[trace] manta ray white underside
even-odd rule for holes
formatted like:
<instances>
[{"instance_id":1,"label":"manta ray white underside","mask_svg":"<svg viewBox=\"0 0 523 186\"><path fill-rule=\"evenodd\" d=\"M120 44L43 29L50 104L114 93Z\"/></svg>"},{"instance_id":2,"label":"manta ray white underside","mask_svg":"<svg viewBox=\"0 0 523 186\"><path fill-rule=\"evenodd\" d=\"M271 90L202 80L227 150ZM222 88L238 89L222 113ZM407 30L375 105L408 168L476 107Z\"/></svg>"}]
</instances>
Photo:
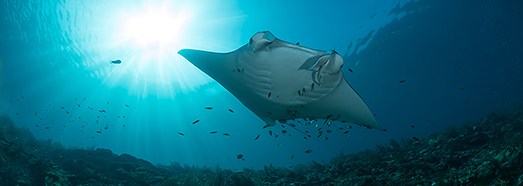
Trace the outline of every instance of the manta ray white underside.
<instances>
[{"instance_id":1,"label":"manta ray white underside","mask_svg":"<svg viewBox=\"0 0 523 186\"><path fill-rule=\"evenodd\" d=\"M349 122L370 128L380 128L372 113L362 99L350 86L345 79L341 70L343 63L342 57L334 51L320 51L283 41L275 37L272 33L266 31L254 34L251 38L249 43L234 51L227 53L217 53L205 51L188 49L183 49L178 52L198 68L218 82L244 104L248 108L269 125L274 125L276 121L284 121L301 118L308 119L323 119L336 121Z\"/></svg>"}]
</instances>

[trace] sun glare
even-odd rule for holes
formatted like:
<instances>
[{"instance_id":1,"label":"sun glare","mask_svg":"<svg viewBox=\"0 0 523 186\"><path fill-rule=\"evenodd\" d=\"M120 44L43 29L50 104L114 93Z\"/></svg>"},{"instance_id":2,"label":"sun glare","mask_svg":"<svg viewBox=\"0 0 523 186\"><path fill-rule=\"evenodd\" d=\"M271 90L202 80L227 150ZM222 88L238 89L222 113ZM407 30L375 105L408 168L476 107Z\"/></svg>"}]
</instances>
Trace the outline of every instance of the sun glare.
<instances>
[{"instance_id":1,"label":"sun glare","mask_svg":"<svg viewBox=\"0 0 523 186\"><path fill-rule=\"evenodd\" d=\"M183 48L194 48L215 51L231 50L227 46L237 46L238 44L230 42L231 36L239 26L234 3L226 3L208 0L185 1L181 0L149 0L127 1L122 0L118 1L89 1L85 6L85 11L93 11L90 15L76 17L80 25L87 25L81 29L70 30L70 20L64 20L60 22L65 33L76 33L74 46L83 49L81 54L86 54L83 64L89 71L90 75L99 79L106 85L112 87L129 87L129 94L167 96L173 96L180 92L189 92L213 80L176 53ZM67 1L66 7L84 7L75 5L74 1ZM121 61L115 64L110 61Z\"/></svg>"},{"instance_id":2,"label":"sun glare","mask_svg":"<svg viewBox=\"0 0 523 186\"><path fill-rule=\"evenodd\" d=\"M128 17L125 27L125 37L139 47L151 47L151 45L181 45L175 43L179 41L180 36L183 36L185 24L187 17L186 13L178 13L176 16L168 12L146 12L144 13Z\"/></svg>"},{"instance_id":3,"label":"sun glare","mask_svg":"<svg viewBox=\"0 0 523 186\"><path fill-rule=\"evenodd\" d=\"M172 96L178 91L190 90L191 88L207 82L204 75L201 74L181 57L176 53L183 47L187 47L187 33L190 33L191 25L187 24L192 17L191 9L186 6L177 5L166 3L150 4L137 7L123 12L118 22L118 30L115 34L115 47L121 49L122 64L118 66L113 65L111 69L111 77L105 80L111 84L126 84L139 94L147 94L147 92L154 92L154 94L167 94Z\"/></svg>"}]
</instances>

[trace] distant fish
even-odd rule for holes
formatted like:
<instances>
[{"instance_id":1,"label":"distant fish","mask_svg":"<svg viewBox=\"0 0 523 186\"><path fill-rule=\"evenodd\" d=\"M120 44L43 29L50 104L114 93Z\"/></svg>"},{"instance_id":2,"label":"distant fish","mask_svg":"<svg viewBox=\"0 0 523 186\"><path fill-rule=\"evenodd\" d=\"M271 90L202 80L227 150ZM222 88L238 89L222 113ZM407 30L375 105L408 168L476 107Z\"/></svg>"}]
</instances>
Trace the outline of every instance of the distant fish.
<instances>
[{"instance_id":1,"label":"distant fish","mask_svg":"<svg viewBox=\"0 0 523 186\"><path fill-rule=\"evenodd\" d=\"M103 132L99 130L98 130L95 132L101 134Z\"/></svg>"},{"instance_id":2,"label":"distant fish","mask_svg":"<svg viewBox=\"0 0 523 186\"><path fill-rule=\"evenodd\" d=\"M292 155L290 159L292 160L295 156L296 155Z\"/></svg>"},{"instance_id":3,"label":"distant fish","mask_svg":"<svg viewBox=\"0 0 523 186\"><path fill-rule=\"evenodd\" d=\"M268 131L270 136L272 136L272 131L270 130Z\"/></svg>"},{"instance_id":4,"label":"distant fish","mask_svg":"<svg viewBox=\"0 0 523 186\"><path fill-rule=\"evenodd\" d=\"M399 83L405 83L407 81L405 80L400 80Z\"/></svg>"},{"instance_id":5,"label":"distant fish","mask_svg":"<svg viewBox=\"0 0 523 186\"><path fill-rule=\"evenodd\" d=\"M212 108L214 107L205 107L205 109L210 110L214 109Z\"/></svg>"},{"instance_id":6,"label":"distant fish","mask_svg":"<svg viewBox=\"0 0 523 186\"><path fill-rule=\"evenodd\" d=\"M196 120L192 122L193 125L199 122L201 120Z\"/></svg>"},{"instance_id":7,"label":"distant fish","mask_svg":"<svg viewBox=\"0 0 523 186\"><path fill-rule=\"evenodd\" d=\"M264 129L271 126L272 125L267 124L263 126L262 129Z\"/></svg>"},{"instance_id":8,"label":"distant fish","mask_svg":"<svg viewBox=\"0 0 523 186\"><path fill-rule=\"evenodd\" d=\"M268 98L270 98L272 93L270 91L268 94Z\"/></svg>"},{"instance_id":9,"label":"distant fish","mask_svg":"<svg viewBox=\"0 0 523 186\"><path fill-rule=\"evenodd\" d=\"M62 106L59 108L64 109L64 107Z\"/></svg>"},{"instance_id":10,"label":"distant fish","mask_svg":"<svg viewBox=\"0 0 523 186\"><path fill-rule=\"evenodd\" d=\"M237 160L238 159L244 160L244 158L243 154L238 154L237 156Z\"/></svg>"},{"instance_id":11,"label":"distant fish","mask_svg":"<svg viewBox=\"0 0 523 186\"><path fill-rule=\"evenodd\" d=\"M229 136L231 135L227 133L223 133L224 136Z\"/></svg>"},{"instance_id":12,"label":"distant fish","mask_svg":"<svg viewBox=\"0 0 523 186\"><path fill-rule=\"evenodd\" d=\"M80 104L77 104L79 108L81 107Z\"/></svg>"},{"instance_id":13,"label":"distant fish","mask_svg":"<svg viewBox=\"0 0 523 186\"><path fill-rule=\"evenodd\" d=\"M216 134L218 132L216 131L211 131L210 134Z\"/></svg>"},{"instance_id":14,"label":"distant fish","mask_svg":"<svg viewBox=\"0 0 523 186\"><path fill-rule=\"evenodd\" d=\"M100 113L106 113L106 111L102 109L103 110L99 110Z\"/></svg>"},{"instance_id":15,"label":"distant fish","mask_svg":"<svg viewBox=\"0 0 523 186\"><path fill-rule=\"evenodd\" d=\"M259 133L254 139L255 140L259 139L260 135Z\"/></svg>"},{"instance_id":16,"label":"distant fish","mask_svg":"<svg viewBox=\"0 0 523 186\"><path fill-rule=\"evenodd\" d=\"M349 130L348 130L343 133L346 134L350 132Z\"/></svg>"},{"instance_id":17,"label":"distant fish","mask_svg":"<svg viewBox=\"0 0 523 186\"><path fill-rule=\"evenodd\" d=\"M353 73L353 71L350 67L349 70L348 68L349 72Z\"/></svg>"},{"instance_id":18,"label":"distant fish","mask_svg":"<svg viewBox=\"0 0 523 186\"><path fill-rule=\"evenodd\" d=\"M84 102L86 99L86 97L84 97L83 100Z\"/></svg>"},{"instance_id":19,"label":"distant fish","mask_svg":"<svg viewBox=\"0 0 523 186\"><path fill-rule=\"evenodd\" d=\"M235 112L231 109L228 109L229 112L233 113Z\"/></svg>"},{"instance_id":20,"label":"distant fish","mask_svg":"<svg viewBox=\"0 0 523 186\"><path fill-rule=\"evenodd\" d=\"M127 107L129 107L129 105L127 104L124 105Z\"/></svg>"},{"instance_id":21,"label":"distant fish","mask_svg":"<svg viewBox=\"0 0 523 186\"><path fill-rule=\"evenodd\" d=\"M287 132L287 130L282 130L281 132L282 134L286 134Z\"/></svg>"},{"instance_id":22,"label":"distant fish","mask_svg":"<svg viewBox=\"0 0 523 186\"><path fill-rule=\"evenodd\" d=\"M120 60L114 60L110 62L113 64L121 64L122 61Z\"/></svg>"},{"instance_id":23,"label":"distant fish","mask_svg":"<svg viewBox=\"0 0 523 186\"><path fill-rule=\"evenodd\" d=\"M309 149L304 152L308 154L313 152L313 150Z\"/></svg>"},{"instance_id":24,"label":"distant fish","mask_svg":"<svg viewBox=\"0 0 523 186\"><path fill-rule=\"evenodd\" d=\"M181 132L178 132L179 135L184 136L185 134Z\"/></svg>"},{"instance_id":25,"label":"distant fish","mask_svg":"<svg viewBox=\"0 0 523 186\"><path fill-rule=\"evenodd\" d=\"M420 139L416 137L412 137L412 139L416 141L420 141Z\"/></svg>"}]
</instances>

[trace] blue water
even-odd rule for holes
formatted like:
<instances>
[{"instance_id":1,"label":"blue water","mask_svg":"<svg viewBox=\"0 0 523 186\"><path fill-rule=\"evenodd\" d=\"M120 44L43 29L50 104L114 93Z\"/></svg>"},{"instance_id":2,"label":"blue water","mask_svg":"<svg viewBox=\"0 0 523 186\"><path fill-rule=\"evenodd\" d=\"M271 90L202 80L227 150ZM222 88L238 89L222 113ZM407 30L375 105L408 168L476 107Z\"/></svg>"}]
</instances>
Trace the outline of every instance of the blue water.
<instances>
[{"instance_id":1,"label":"blue water","mask_svg":"<svg viewBox=\"0 0 523 186\"><path fill-rule=\"evenodd\" d=\"M155 163L167 164L174 162L190 165L233 168L259 168L265 165L287 166L314 161L325 163L338 154L358 152L395 139L421 138L450 126L481 118L492 111L501 111L521 102L523 93L523 26L522 3L518 1L408 1L404 0L306 1L299 0L225 1L198 0L184 1L135 1L123 0L101 1L39 1L5 0L0 3L0 111L8 114L17 125L30 129L37 138L51 141L75 148L107 148L117 153L127 153ZM268 131L281 131L280 127L261 129L265 124L220 85L176 53L181 48L193 48L221 52L233 51L246 43L255 32L269 30L280 39L321 50L335 50L344 56L345 64L343 73L350 84L367 103L386 132L354 126L348 135L334 129L326 141L324 136L305 140L300 133L289 129L290 135L276 137L269 136ZM303 130L316 131L315 126L298 126ZM244 154L245 160L236 159L238 154ZM111 64L112 60L121 60L122 64ZM303 153L310 148L313 153ZM336 122L336 126L347 127ZM253 140L260 133L260 139Z\"/></svg>"}]
</instances>

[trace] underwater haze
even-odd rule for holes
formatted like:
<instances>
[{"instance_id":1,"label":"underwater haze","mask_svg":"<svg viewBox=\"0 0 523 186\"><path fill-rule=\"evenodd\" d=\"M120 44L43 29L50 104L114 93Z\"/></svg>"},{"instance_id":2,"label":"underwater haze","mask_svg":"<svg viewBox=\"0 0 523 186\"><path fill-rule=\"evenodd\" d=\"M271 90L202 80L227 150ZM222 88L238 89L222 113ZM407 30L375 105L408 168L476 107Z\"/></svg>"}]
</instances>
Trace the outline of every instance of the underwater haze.
<instances>
[{"instance_id":1,"label":"underwater haze","mask_svg":"<svg viewBox=\"0 0 523 186\"><path fill-rule=\"evenodd\" d=\"M422 138L451 126L484 117L489 113L506 109L523 101L523 2L515 0L498 1L492 0L467 1L463 0L443 0L439 1L419 0L343 0L314 1L292 0L234 1L190 0L113 0L109 1L65 0L2 0L0 6L0 111L10 116L15 124L28 129L39 139L50 140L73 148L107 148L118 154L125 153L159 164L178 162L189 165L232 168L259 168L270 165L286 167L313 161L325 163L338 154L359 152L396 139ZM251 36L260 31L269 31L282 40L319 50L335 50L344 58L342 71L346 80L367 104L384 131L336 121L327 126L321 120L309 125L297 124L297 129L313 133L310 138L294 129L280 125L264 128L265 122L259 118L221 85L178 54L178 50L188 48L219 52L233 51L248 43Z\"/></svg>"}]
</instances>

